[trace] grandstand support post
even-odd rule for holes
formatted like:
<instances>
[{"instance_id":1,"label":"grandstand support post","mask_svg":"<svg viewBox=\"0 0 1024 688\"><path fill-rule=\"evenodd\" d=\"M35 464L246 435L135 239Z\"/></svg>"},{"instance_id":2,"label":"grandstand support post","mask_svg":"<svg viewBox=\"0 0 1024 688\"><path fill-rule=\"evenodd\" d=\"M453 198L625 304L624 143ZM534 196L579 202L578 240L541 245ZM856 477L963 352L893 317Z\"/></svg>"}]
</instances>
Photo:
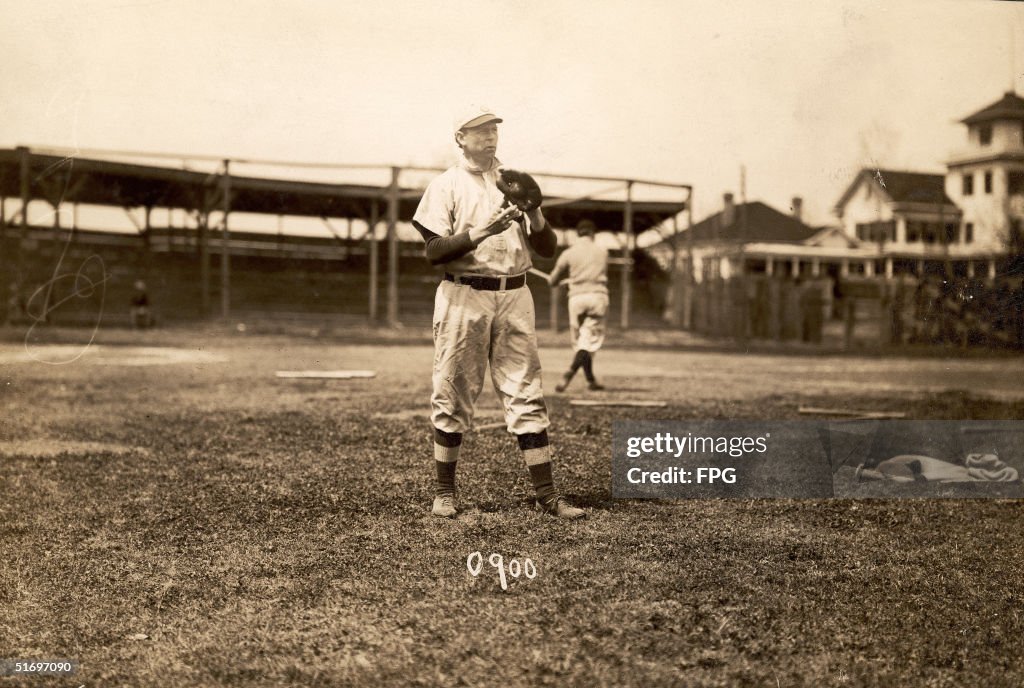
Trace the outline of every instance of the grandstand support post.
<instances>
[{"instance_id":1,"label":"grandstand support post","mask_svg":"<svg viewBox=\"0 0 1024 688\"><path fill-rule=\"evenodd\" d=\"M667 307L661 316L672 326L678 326L680 321L681 301L680 297L681 291L679 282L680 278L678 262L679 257L678 238L678 215L672 215L671 254L669 272L669 283L666 301Z\"/></svg>"},{"instance_id":2,"label":"grandstand support post","mask_svg":"<svg viewBox=\"0 0 1024 688\"><path fill-rule=\"evenodd\" d=\"M221 243L221 316L226 319L230 314L230 258L229 235L229 216L231 205L231 193L230 160L224 159L224 171L222 179L222 209L223 213Z\"/></svg>"},{"instance_id":3,"label":"grandstand support post","mask_svg":"<svg viewBox=\"0 0 1024 688\"><path fill-rule=\"evenodd\" d=\"M145 206L144 221L144 227L142 253L142 262L141 271L143 276L148 280L152 261L151 253L152 237L152 223L151 218L152 206ZM76 212L75 216L77 219L77 204L75 204Z\"/></svg>"},{"instance_id":4,"label":"grandstand support post","mask_svg":"<svg viewBox=\"0 0 1024 688\"><path fill-rule=\"evenodd\" d=\"M687 263L684 300L683 323L683 328L687 330L694 330L693 311L694 292L696 288L695 269L693 250L694 241L693 232L693 190L691 186L687 196Z\"/></svg>"},{"instance_id":5,"label":"grandstand support post","mask_svg":"<svg viewBox=\"0 0 1024 688\"><path fill-rule=\"evenodd\" d=\"M20 191L21 203L20 218L21 234L20 239L24 239L27 235L28 231L28 207L31 200L30 173L30 153L28 147L18 147L20 167Z\"/></svg>"},{"instance_id":6,"label":"grandstand support post","mask_svg":"<svg viewBox=\"0 0 1024 688\"><path fill-rule=\"evenodd\" d=\"M389 326L394 327L398 326L398 243L397 237L399 177L401 168L394 166L390 185L388 189L387 230L388 249L387 320Z\"/></svg>"},{"instance_id":7,"label":"grandstand support post","mask_svg":"<svg viewBox=\"0 0 1024 688\"><path fill-rule=\"evenodd\" d=\"M374 200L371 205L367 234L369 241L369 282L368 286L369 302L369 319L371 323L375 323L378 317L378 307L379 253L376 232L379 219L379 208L377 200Z\"/></svg>"},{"instance_id":8,"label":"grandstand support post","mask_svg":"<svg viewBox=\"0 0 1024 688\"><path fill-rule=\"evenodd\" d=\"M632 303L631 284L631 276L633 261L633 253L636 243L636 238L633 232L632 180L627 180L626 185L626 201L624 213L624 230L626 238L625 254L622 267L622 302L620 323L623 330L627 330L629 326L629 317Z\"/></svg>"},{"instance_id":9,"label":"grandstand support post","mask_svg":"<svg viewBox=\"0 0 1024 688\"><path fill-rule=\"evenodd\" d=\"M20 262L22 254L21 243L28 237L29 222L28 209L32 199L30 180L30 153L28 147L19 147L20 177L20 195L21 199L20 220L20 231L18 235L16 244L14 266L17 274L20 274Z\"/></svg>"},{"instance_id":10,"label":"grandstand support post","mask_svg":"<svg viewBox=\"0 0 1024 688\"><path fill-rule=\"evenodd\" d=\"M201 317L206 318L210 313L210 265L208 239L208 230L209 218L208 207L204 207L197 212L197 246L199 257L200 267ZM206 200L203 205L206 206Z\"/></svg>"},{"instance_id":11,"label":"grandstand support post","mask_svg":"<svg viewBox=\"0 0 1024 688\"><path fill-rule=\"evenodd\" d=\"M6 198L0 193L0 279L4 279L0 284L0 298L5 298L6 303L7 292L2 290L8 290L9 275L6 270L6 261L4 257L6 254L5 245L7 237ZM5 317L9 317L8 313Z\"/></svg>"}]
</instances>

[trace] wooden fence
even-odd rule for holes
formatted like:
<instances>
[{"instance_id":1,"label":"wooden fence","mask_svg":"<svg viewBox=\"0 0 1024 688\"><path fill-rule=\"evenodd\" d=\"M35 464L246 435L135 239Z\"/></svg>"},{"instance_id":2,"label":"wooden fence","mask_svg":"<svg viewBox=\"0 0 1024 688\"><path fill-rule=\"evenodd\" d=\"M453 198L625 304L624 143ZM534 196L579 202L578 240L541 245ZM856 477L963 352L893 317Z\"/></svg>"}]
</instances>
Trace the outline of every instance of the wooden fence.
<instances>
[{"instance_id":1,"label":"wooden fence","mask_svg":"<svg viewBox=\"0 0 1024 688\"><path fill-rule=\"evenodd\" d=\"M934 276L921 279L906 277L894 278L854 277L837 280L826 278L798 280L747 274L727 280L708 280L693 286L691 321L693 330L704 335L741 341L757 340L831 345L847 349L928 345L940 345L1024 348L1024 287L1019 277L994 280L958 279L944 280Z\"/></svg>"}]
</instances>

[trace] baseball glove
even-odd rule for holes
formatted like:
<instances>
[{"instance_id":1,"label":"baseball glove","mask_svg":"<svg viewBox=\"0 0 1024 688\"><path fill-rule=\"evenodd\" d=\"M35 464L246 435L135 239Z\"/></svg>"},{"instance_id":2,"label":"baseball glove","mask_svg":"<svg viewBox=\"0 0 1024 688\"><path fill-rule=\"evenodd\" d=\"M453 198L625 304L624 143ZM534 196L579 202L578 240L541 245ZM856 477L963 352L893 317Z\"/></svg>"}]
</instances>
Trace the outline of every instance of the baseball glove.
<instances>
[{"instance_id":1,"label":"baseball glove","mask_svg":"<svg viewBox=\"0 0 1024 688\"><path fill-rule=\"evenodd\" d=\"M524 213L540 207L543 199L543 194L537 182L527 173L520 171L503 168L500 172L500 178L497 182L498 189L504 194L507 204L514 204Z\"/></svg>"}]
</instances>

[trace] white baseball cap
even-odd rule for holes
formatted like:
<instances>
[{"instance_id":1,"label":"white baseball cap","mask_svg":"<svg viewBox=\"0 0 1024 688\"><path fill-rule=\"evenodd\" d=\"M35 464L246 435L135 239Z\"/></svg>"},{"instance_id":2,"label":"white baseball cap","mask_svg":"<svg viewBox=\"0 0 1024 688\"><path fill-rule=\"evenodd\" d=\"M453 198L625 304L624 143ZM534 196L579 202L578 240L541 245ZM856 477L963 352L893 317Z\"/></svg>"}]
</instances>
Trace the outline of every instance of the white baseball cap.
<instances>
[{"instance_id":1,"label":"white baseball cap","mask_svg":"<svg viewBox=\"0 0 1024 688\"><path fill-rule=\"evenodd\" d=\"M461 112L454 122L454 131L457 132L463 129L475 127L491 122L500 123L504 120L493 113L491 109L485 106L472 105Z\"/></svg>"}]
</instances>

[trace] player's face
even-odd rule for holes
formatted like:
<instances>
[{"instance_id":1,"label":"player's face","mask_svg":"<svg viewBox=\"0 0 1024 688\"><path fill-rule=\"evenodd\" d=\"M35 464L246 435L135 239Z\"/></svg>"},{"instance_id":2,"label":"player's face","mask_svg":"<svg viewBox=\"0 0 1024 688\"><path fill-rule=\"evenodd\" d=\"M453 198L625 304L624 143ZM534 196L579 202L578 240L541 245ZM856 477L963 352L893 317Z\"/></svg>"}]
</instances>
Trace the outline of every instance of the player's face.
<instances>
[{"instance_id":1,"label":"player's face","mask_svg":"<svg viewBox=\"0 0 1024 688\"><path fill-rule=\"evenodd\" d=\"M491 122L475 127L459 131L464 152L467 156L475 160L485 160L495 157L498 140L498 131L496 123Z\"/></svg>"}]
</instances>

